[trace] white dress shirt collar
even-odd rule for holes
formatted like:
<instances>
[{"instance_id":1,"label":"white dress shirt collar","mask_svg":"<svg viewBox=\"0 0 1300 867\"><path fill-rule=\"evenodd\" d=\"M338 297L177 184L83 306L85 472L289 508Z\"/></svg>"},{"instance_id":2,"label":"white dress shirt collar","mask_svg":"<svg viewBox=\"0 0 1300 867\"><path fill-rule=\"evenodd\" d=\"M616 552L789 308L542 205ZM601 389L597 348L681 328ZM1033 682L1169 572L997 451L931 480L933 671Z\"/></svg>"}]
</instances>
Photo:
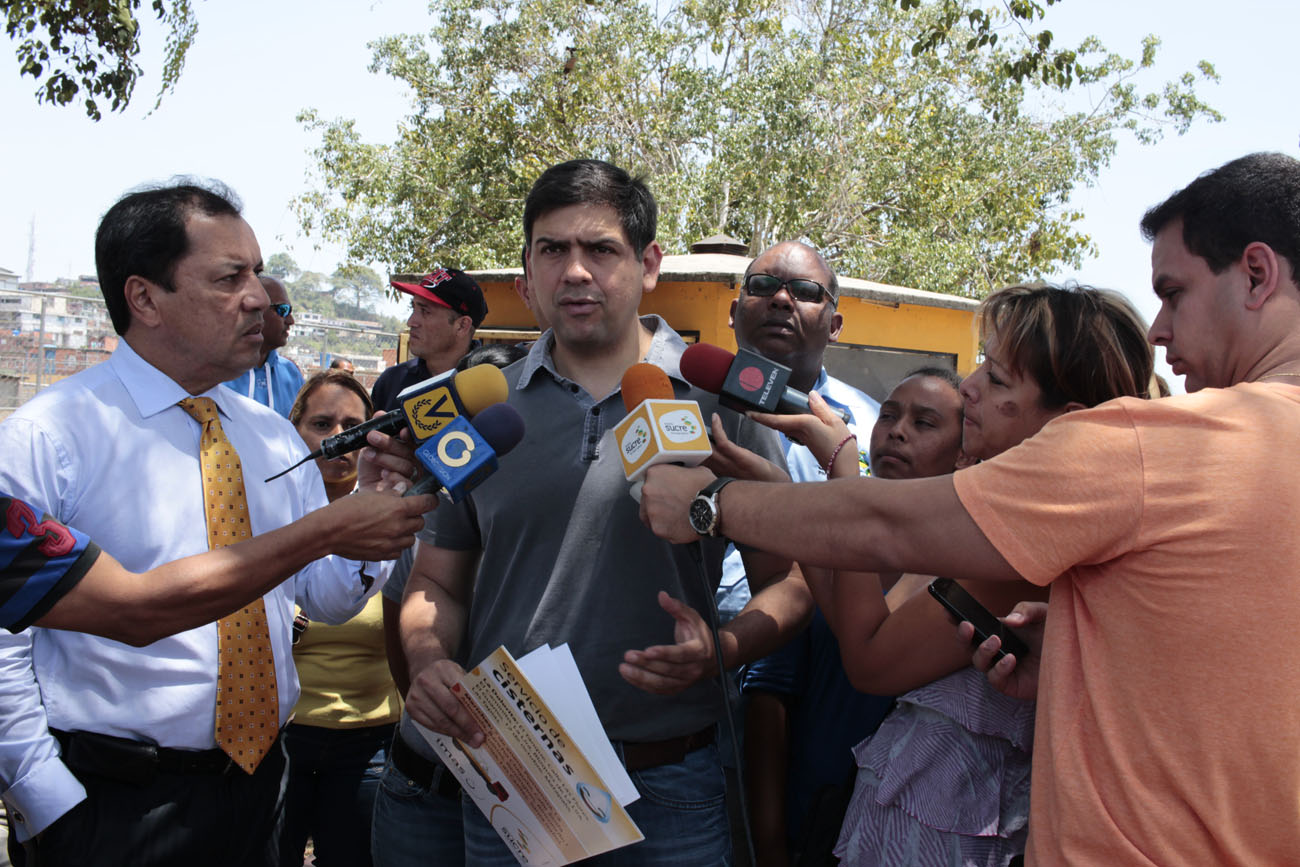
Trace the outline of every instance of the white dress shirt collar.
<instances>
[{"instance_id":1,"label":"white dress shirt collar","mask_svg":"<svg viewBox=\"0 0 1300 867\"><path fill-rule=\"evenodd\" d=\"M192 396L172 378L139 355L125 340L120 340L108 363L121 382L142 417L148 418ZM212 398L223 416L229 417L231 413L226 403L238 396L228 389L221 389L219 383L200 395Z\"/></svg>"}]
</instances>

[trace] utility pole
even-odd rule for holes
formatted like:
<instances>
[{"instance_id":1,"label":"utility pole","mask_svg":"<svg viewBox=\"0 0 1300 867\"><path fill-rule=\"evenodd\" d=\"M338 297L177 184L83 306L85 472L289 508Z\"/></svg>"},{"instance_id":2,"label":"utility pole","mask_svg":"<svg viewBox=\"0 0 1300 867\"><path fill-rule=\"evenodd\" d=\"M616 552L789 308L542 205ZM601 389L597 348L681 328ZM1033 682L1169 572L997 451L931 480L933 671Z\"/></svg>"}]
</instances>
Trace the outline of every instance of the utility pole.
<instances>
[{"instance_id":1,"label":"utility pole","mask_svg":"<svg viewBox=\"0 0 1300 867\"><path fill-rule=\"evenodd\" d=\"M29 226L29 246L26 270L26 282L30 283L34 281L35 246L35 216L33 212Z\"/></svg>"},{"instance_id":2,"label":"utility pole","mask_svg":"<svg viewBox=\"0 0 1300 867\"><path fill-rule=\"evenodd\" d=\"M36 383L34 395L39 394L43 386L44 360L45 362L44 350L47 296L41 292L40 303L39 329L37 343L37 364Z\"/></svg>"}]
</instances>

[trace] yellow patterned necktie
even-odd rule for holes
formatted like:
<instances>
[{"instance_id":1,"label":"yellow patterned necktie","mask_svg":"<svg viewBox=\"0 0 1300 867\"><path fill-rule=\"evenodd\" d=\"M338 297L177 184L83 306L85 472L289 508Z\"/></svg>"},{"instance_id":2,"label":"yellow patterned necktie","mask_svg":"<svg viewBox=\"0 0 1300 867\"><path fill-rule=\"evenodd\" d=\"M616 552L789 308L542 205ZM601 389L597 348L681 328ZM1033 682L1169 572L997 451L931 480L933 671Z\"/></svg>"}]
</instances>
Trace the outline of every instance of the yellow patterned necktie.
<instances>
[{"instance_id":1,"label":"yellow patterned necktie","mask_svg":"<svg viewBox=\"0 0 1300 867\"><path fill-rule=\"evenodd\" d=\"M215 737L217 744L245 771L250 775L274 744L279 728L278 699L275 670L264 601L260 597L241 610L218 620L218 656L220 669L217 682ZM203 426L200 441L204 500L210 550L237 543L252 536L239 457L222 429L214 400L200 397L181 400L178 404Z\"/></svg>"}]
</instances>

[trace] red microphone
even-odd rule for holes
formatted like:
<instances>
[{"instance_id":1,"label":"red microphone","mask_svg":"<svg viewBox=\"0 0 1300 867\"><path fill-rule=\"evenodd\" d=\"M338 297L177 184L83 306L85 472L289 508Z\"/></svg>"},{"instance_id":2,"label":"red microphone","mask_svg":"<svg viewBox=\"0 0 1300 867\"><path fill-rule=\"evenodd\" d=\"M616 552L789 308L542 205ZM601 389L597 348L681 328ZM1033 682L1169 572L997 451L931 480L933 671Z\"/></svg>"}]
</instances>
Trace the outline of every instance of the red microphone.
<instances>
[{"instance_id":1,"label":"red microphone","mask_svg":"<svg viewBox=\"0 0 1300 867\"><path fill-rule=\"evenodd\" d=\"M688 382L705 391L718 394L722 405L738 411L755 410L772 413L793 414L806 414L811 412L807 395L787 385L792 372L789 367L742 348L735 354L715 345L698 343L687 347L680 359L680 371ZM852 420L847 411L832 408L847 424Z\"/></svg>"}]
</instances>

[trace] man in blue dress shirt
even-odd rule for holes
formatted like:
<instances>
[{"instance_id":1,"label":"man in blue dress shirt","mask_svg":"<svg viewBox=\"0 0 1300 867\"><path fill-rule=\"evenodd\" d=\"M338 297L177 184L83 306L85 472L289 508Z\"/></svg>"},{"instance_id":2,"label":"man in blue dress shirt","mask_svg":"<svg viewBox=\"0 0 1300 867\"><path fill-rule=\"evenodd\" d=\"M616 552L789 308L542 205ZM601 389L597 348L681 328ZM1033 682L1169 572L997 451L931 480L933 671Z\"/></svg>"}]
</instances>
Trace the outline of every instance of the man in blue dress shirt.
<instances>
[{"instance_id":1,"label":"man in blue dress shirt","mask_svg":"<svg viewBox=\"0 0 1300 867\"><path fill-rule=\"evenodd\" d=\"M797 241L780 242L759 254L748 266L738 296L731 303L730 322L739 346L791 368L790 386L803 392L817 392L833 407L850 413L849 429L860 438L844 445L858 452L861 471L868 472L867 444L879 411L879 402L850 385L829 375L822 364L827 345L836 342L844 324L838 307L839 286L835 273L815 249ZM783 786L772 784L772 776L749 772L751 822L760 859L786 855L786 815L781 806L787 796ZM764 678L760 671L785 668L775 658L787 660L809 644L805 631L787 648L750 665L756 676L746 679L746 726L758 726L755 738L780 729L768 721L778 714L784 723L785 699L775 694L776 673ZM735 615L749 600L750 592L741 556L732 545L724 562L723 580L717 595L720 617L724 621ZM808 449L780 435L781 444L793 481L820 481L827 475ZM889 707L890 700L863 696L850 698L847 703L859 711L864 730L872 730ZM823 656L838 665L838 648L823 621L808 626L818 637ZM764 766L788 761L786 743L774 743ZM844 752L845 774L852 767L851 754Z\"/></svg>"}]
</instances>

